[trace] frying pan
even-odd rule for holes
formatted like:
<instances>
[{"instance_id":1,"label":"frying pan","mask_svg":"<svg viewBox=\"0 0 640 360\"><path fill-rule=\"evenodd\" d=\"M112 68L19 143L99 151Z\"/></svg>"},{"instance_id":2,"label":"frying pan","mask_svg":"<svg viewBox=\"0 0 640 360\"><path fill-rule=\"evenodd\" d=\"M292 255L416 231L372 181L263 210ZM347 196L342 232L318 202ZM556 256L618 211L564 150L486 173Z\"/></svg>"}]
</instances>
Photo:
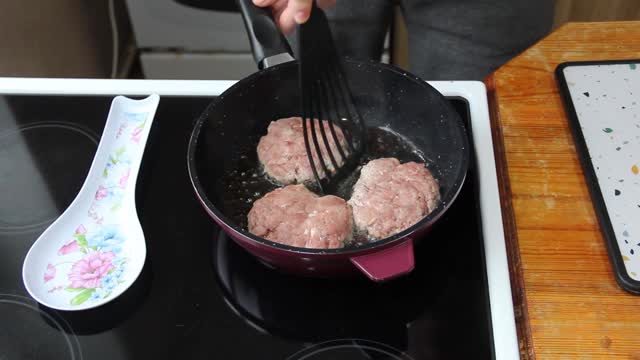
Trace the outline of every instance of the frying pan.
<instances>
[{"instance_id":1,"label":"frying pan","mask_svg":"<svg viewBox=\"0 0 640 360\"><path fill-rule=\"evenodd\" d=\"M249 233L246 226L246 216L254 200L277 187L261 175L256 149L260 137L266 134L269 123L274 120L300 114L297 62L292 59L289 46L275 25L268 11L255 7L250 0L239 0L256 63L261 70L239 81L214 100L195 122L188 149L188 172L197 196L207 212L222 229L241 246L268 265L284 271L306 276L330 277L357 273L356 268L375 281L387 280L412 271L414 266L413 241L424 240L428 231L447 210L459 193L467 173L469 153L467 136L462 120L445 98L422 79L392 66L374 62L361 62L345 59L342 66L356 104L369 129L367 154L362 161L380 157L396 157L401 161L424 161L440 185L441 202L431 213L409 228L385 239L337 249L311 249L294 247L276 243ZM348 198L351 189L347 186L342 196Z\"/></svg>"}]
</instances>

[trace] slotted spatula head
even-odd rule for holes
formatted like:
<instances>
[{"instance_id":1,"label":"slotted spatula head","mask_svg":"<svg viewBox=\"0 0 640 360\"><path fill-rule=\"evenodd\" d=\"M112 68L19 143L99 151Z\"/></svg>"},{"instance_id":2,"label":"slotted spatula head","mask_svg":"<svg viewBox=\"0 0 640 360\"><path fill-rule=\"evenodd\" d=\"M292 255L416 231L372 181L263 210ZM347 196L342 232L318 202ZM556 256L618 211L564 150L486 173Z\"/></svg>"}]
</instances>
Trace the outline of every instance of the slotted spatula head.
<instances>
[{"instance_id":1,"label":"slotted spatula head","mask_svg":"<svg viewBox=\"0 0 640 360\"><path fill-rule=\"evenodd\" d=\"M298 55L301 102L301 115L303 119L303 131L307 155L317 184L323 193L333 193L341 180L355 170L365 146L365 125L354 102L335 47L327 19L323 11L317 7L314 0L310 19L299 27L298 35L299 51Z\"/></svg>"}]
</instances>

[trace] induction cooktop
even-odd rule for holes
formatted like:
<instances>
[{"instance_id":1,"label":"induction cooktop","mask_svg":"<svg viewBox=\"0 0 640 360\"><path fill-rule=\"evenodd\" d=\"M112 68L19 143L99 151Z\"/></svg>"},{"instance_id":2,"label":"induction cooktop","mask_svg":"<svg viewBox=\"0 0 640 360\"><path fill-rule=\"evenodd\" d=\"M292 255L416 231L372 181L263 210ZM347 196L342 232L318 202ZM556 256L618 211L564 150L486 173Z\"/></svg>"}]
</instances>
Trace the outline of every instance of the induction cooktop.
<instances>
[{"instance_id":1,"label":"induction cooktop","mask_svg":"<svg viewBox=\"0 0 640 360\"><path fill-rule=\"evenodd\" d=\"M477 82L433 82L465 120L475 150L465 185L449 212L428 236L416 246L416 268L410 275L380 285L365 279L312 279L283 274L262 264L222 233L199 205L188 178L186 158L187 146L193 123L210 101L232 83L209 81L62 80L40 79L0 79L0 294L0 359L383 359L514 359L518 355L496 179L484 87ZM136 202L148 249L147 261L139 280L117 300L95 309L75 312L56 311L42 306L28 296L21 279L22 262L32 243L70 203L81 186L96 149L112 98L121 94L135 96L158 92L161 98L138 179Z\"/></svg>"}]
</instances>

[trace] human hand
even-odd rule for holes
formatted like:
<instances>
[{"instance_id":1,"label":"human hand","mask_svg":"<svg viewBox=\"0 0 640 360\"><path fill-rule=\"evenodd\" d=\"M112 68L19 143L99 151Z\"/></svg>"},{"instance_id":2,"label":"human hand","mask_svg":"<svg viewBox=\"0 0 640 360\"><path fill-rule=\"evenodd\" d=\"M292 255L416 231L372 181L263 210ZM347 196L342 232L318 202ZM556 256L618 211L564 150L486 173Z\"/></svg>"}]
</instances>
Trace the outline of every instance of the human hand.
<instances>
[{"instance_id":1,"label":"human hand","mask_svg":"<svg viewBox=\"0 0 640 360\"><path fill-rule=\"evenodd\" d=\"M263 7L271 7L273 17L279 27L283 33L288 33L292 31L297 24L301 24L306 22L310 15L313 0L253 0L253 2L256 6ZM323 9L334 5L337 0L317 0L317 5Z\"/></svg>"}]
</instances>

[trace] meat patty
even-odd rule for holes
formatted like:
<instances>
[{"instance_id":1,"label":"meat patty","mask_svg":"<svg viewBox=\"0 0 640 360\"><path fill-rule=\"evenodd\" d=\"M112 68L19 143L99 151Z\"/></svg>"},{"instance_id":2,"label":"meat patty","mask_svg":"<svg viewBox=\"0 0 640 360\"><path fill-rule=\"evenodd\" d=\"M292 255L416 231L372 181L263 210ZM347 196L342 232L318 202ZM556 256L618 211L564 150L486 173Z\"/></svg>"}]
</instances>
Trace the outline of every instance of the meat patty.
<instances>
[{"instance_id":1,"label":"meat patty","mask_svg":"<svg viewBox=\"0 0 640 360\"><path fill-rule=\"evenodd\" d=\"M282 184L302 183L314 179L312 169L308 160L304 140L302 119L298 117L290 117L271 122L268 128L268 133L260 139L257 149L258 157L268 175ZM326 119L322 122L332 153L336 155L336 162L341 165L343 160L336 149L336 145L330 130L330 124ZM315 121L316 132L322 155L328 164L331 172L333 167L321 136L319 123ZM326 177L318 161L318 156L311 142L312 154L320 177ZM344 146L346 142L341 129L335 126L338 142Z\"/></svg>"},{"instance_id":2,"label":"meat patty","mask_svg":"<svg viewBox=\"0 0 640 360\"><path fill-rule=\"evenodd\" d=\"M438 183L424 164L413 162L401 164L397 158L382 158L371 161L362 168L360 177L354 187L353 194L349 202L353 210L353 216L356 227L360 230L367 232L370 237L380 239L388 237L404 230L413 225L431 212L438 204L440 197Z\"/></svg>"},{"instance_id":3,"label":"meat patty","mask_svg":"<svg viewBox=\"0 0 640 360\"><path fill-rule=\"evenodd\" d=\"M352 238L353 224L351 210L345 200L335 196L326 196L320 197L310 191L303 185L288 185L288 186L274 190L255 202L248 215L248 223L249 231L253 234L278 243L299 247L323 249L340 248Z\"/></svg>"}]
</instances>

